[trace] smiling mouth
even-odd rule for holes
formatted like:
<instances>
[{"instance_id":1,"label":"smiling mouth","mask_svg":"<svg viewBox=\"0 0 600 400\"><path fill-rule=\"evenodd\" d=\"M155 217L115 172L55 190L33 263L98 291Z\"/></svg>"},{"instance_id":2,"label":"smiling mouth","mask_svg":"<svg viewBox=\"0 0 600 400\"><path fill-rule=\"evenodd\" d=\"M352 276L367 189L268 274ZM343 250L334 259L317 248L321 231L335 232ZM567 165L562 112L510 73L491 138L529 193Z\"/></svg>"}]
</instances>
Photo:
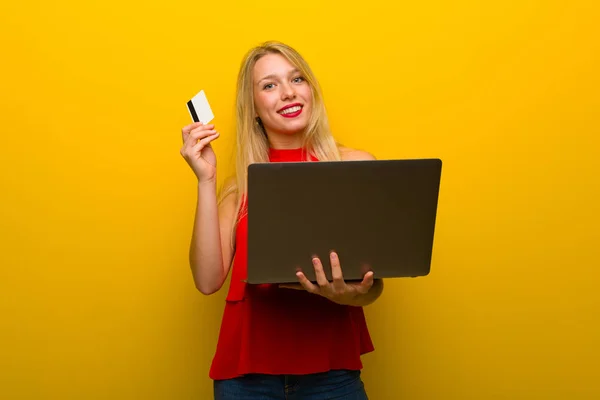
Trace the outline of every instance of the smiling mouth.
<instances>
[{"instance_id":1,"label":"smiling mouth","mask_svg":"<svg viewBox=\"0 0 600 400\"><path fill-rule=\"evenodd\" d=\"M289 106L277 112L281 115L288 118L295 117L299 115L302 111L302 105L297 104L295 105Z\"/></svg>"},{"instance_id":2,"label":"smiling mouth","mask_svg":"<svg viewBox=\"0 0 600 400\"><path fill-rule=\"evenodd\" d=\"M288 114L292 114L297 112L301 110L302 108L302 107L298 105L299 106L295 106L287 108L279 112L279 113L283 115Z\"/></svg>"}]
</instances>

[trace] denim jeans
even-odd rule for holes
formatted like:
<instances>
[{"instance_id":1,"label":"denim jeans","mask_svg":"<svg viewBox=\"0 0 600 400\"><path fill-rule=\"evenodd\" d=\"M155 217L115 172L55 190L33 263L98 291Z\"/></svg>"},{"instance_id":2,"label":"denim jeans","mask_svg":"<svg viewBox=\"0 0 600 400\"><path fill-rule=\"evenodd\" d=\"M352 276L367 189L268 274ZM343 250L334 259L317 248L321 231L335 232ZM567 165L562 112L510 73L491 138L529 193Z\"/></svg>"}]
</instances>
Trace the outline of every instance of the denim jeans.
<instances>
[{"instance_id":1,"label":"denim jeans","mask_svg":"<svg viewBox=\"0 0 600 400\"><path fill-rule=\"evenodd\" d=\"M331 399L342 400L368 400L360 375L360 371L336 370L329 372L305 375L275 375L251 374L231 379L214 381L214 390L215 400L327 400Z\"/></svg>"}]
</instances>

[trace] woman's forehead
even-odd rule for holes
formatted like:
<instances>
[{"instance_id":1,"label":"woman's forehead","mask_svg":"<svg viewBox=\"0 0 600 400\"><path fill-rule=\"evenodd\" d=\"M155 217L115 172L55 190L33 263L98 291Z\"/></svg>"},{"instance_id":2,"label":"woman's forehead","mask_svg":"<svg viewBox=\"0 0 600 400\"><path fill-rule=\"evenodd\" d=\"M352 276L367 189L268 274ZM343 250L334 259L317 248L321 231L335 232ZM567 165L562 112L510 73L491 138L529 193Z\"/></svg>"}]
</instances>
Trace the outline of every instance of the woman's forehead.
<instances>
[{"instance_id":1,"label":"woman's forehead","mask_svg":"<svg viewBox=\"0 0 600 400\"><path fill-rule=\"evenodd\" d=\"M255 64L253 73L255 80L260 80L270 75L277 76L285 76L298 70L297 68L284 57L279 54L267 54L259 59Z\"/></svg>"}]
</instances>

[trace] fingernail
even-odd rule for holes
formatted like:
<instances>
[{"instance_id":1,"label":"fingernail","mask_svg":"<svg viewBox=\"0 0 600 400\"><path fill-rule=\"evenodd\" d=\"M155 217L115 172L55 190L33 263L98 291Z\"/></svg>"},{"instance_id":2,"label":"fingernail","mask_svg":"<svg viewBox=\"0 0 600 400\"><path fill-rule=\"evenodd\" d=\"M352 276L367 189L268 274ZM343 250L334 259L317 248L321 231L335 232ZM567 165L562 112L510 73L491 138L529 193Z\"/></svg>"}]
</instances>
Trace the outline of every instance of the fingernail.
<instances>
[{"instance_id":1,"label":"fingernail","mask_svg":"<svg viewBox=\"0 0 600 400\"><path fill-rule=\"evenodd\" d=\"M335 251L332 251L330 254L331 258L336 259L337 259L337 253L336 255Z\"/></svg>"},{"instance_id":2,"label":"fingernail","mask_svg":"<svg viewBox=\"0 0 600 400\"><path fill-rule=\"evenodd\" d=\"M313 264L316 265L317 265L319 260L317 259L319 258L313 258L312 261Z\"/></svg>"}]
</instances>

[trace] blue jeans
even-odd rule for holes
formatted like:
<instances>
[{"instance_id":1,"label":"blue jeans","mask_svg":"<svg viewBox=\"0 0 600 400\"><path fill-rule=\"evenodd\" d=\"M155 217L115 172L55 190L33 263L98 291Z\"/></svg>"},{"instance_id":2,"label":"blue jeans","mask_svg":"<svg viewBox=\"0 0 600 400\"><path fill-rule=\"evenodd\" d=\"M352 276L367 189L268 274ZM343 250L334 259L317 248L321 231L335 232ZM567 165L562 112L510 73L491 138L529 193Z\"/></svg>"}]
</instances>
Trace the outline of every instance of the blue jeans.
<instances>
[{"instance_id":1,"label":"blue jeans","mask_svg":"<svg viewBox=\"0 0 600 400\"><path fill-rule=\"evenodd\" d=\"M215 400L326 400L330 399L343 400L368 400L360 375L360 371L335 370L330 372L304 375L275 375L251 374L231 379L214 381L214 390Z\"/></svg>"}]
</instances>

